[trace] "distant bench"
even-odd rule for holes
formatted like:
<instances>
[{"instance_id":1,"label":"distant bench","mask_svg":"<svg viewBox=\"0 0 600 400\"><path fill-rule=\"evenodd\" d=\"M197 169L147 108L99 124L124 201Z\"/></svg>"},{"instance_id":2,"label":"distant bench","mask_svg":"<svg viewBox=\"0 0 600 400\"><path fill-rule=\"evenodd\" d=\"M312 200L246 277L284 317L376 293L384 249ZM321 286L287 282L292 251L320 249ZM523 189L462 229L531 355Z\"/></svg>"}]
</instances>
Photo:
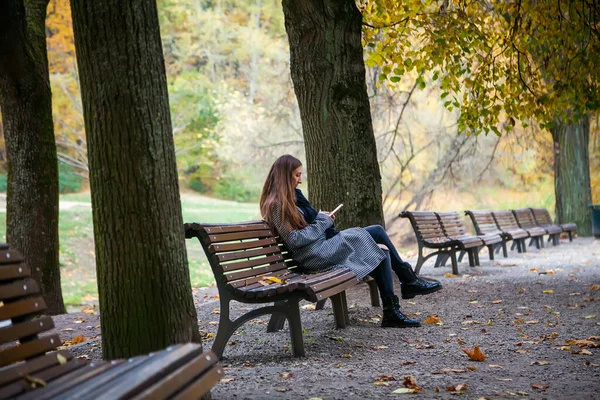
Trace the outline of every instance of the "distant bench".
<instances>
[{"instance_id":1,"label":"distant bench","mask_svg":"<svg viewBox=\"0 0 600 400\"><path fill-rule=\"evenodd\" d=\"M292 259L288 251L278 242L278 238L264 221L253 221L237 224L209 224L189 223L185 224L185 238L197 238L203 247L214 275L219 293L220 305L220 317L218 331L211 349L221 358L228 340L236 329L249 320L264 315L271 315L266 332L275 332L282 329L287 318L289 323L293 356L305 356L299 307L299 301L304 300L316 303L331 298L336 326L344 329L349 322L345 291L360 282L355 273L348 269L336 269L314 274L305 274ZM275 304L254 309L232 321L230 317L230 303L233 300L243 303L273 303Z\"/></svg>"},{"instance_id":2,"label":"distant bench","mask_svg":"<svg viewBox=\"0 0 600 400\"><path fill-rule=\"evenodd\" d=\"M30 270L19 252L0 243L0 301L4 303L0 308L0 321L10 321L0 329L0 368L0 395L0 399L14 398L38 400L59 398L96 399L178 399L199 398L210 390L223 376L223 371L217 362L217 356L211 352L202 353L201 345L191 343L171 346L165 350L124 360L92 363L76 358L67 350L45 353L56 349L62 342L57 334L39 337L40 333L51 330L54 326L52 318L38 315L47 308L37 282L30 278Z\"/></svg>"}]
</instances>

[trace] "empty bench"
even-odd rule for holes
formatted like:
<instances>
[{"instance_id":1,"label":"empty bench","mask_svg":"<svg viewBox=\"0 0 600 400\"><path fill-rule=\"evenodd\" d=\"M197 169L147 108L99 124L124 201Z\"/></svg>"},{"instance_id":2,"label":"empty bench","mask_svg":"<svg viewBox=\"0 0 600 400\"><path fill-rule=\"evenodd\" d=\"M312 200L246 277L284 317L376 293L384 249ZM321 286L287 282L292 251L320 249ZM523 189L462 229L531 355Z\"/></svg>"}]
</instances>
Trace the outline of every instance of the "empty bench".
<instances>
[{"instance_id":1,"label":"empty bench","mask_svg":"<svg viewBox=\"0 0 600 400\"><path fill-rule=\"evenodd\" d=\"M305 356L305 351L303 341L299 305L300 300L315 302L331 299L337 328L345 328L349 321L345 291L360 282L354 272L348 269L336 269L314 274L305 274L281 245L267 223L261 220L237 224L209 224L189 223L185 224L185 238L197 238L203 247L214 275L219 293L220 307L220 317L218 329L212 348L214 353L221 359L227 343L234 331L247 321L263 315L271 315L266 332L275 332L282 329L286 319L289 323L293 356ZM233 300L243 303L275 303L254 309L232 321L230 317L230 303Z\"/></svg>"},{"instance_id":2,"label":"empty bench","mask_svg":"<svg viewBox=\"0 0 600 400\"><path fill-rule=\"evenodd\" d=\"M543 228L551 226L558 226L562 232L568 233L569 241L573 241L573 234L577 229L577 225L574 223L569 223L554 225L549 213L546 208L531 208L534 218L537 224Z\"/></svg>"},{"instance_id":3,"label":"empty bench","mask_svg":"<svg viewBox=\"0 0 600 400\"><path fill-rule=\"evenodd\" d=\"M76 358L67 350L52 351L62 344L58 334L38 336L54 328L53 319L39 314L47 308L36 281L30 278L30 270L19 252L0 243L0 319L4 325L0 330L0 368L0 399L17 398L22 400L63 399L197 399L207 393L223 376L223 371L218 364L216 355L211 352L203 353L201 345L191 343L172 346L162 351L128 359L106 362L92 363Z\"/></svg>"},{"instance_id":4,"label":"empty bench","mask_svg":"<svg viewBox=\"0 0 600 400\"><path fill-rule=\"evenodd\" d=\"M483 246L483 241L478 238L457 237L453 238L448 237L439 217L435 212L427 211L402 211L399 216L403 218L408 218L415 233L418 245L418 260L414 270L418 274L425 261L431 257L438 256L435 265L436 267L444 263L447 258L451 259L453 273L458 275L458 262L456 254L457 251L463 251L469 255L469 265L474 266L479 264L478 253L479 246ZM424 248L436 250L424 256Z\"/></svg>"},{"instance_id":5,"label":"empty bench","mask_svg":"<svg viewBox=\"0 0 600 400\"><path fill-rule=\"evenodd\" d=\"M499 230L509 237L513 239L513 247L516 245L519 252L526 252L527 248L525 240L530 237L530 246L534 243L539 250L543 245L543 236L546 232L544 230L536 226L532 227L526 227L520 226L513 212L508 210L503 210L499 211L493 211L492 214Z\"/></svg>"},{"instance_id":6,"label":"empty bench","mask_svg":"<svg viewBox=\"0 0 600 400\"><path fill-rule=\"evenodd\" d=\"M548 242L552 241L555 246L559 244L559 237L563 230L559 226L552 224L547 224L543 226L539 225L535 219L533 213L530 208L514 209L512 211L520 227L531 232L535 231L538 234L542 233L542 240L543 238L543 233L548 234ZM543 239L541 243L543 244Z\"/></svg>"}]
</instances>

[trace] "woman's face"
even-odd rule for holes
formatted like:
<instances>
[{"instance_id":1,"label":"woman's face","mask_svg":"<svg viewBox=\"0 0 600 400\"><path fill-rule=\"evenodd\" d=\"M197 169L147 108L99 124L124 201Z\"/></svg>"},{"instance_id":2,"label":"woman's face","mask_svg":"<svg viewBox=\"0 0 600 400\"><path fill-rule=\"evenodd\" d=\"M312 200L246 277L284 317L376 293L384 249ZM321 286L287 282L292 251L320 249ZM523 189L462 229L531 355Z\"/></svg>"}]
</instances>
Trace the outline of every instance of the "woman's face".
<instances>
[{"instance_id":1,"label":"woman's face","mask_svg":"<svg viewBox=\"0 0 600 400\"><path fill-rule=\"evenodd\" d=\"M297 168L292 172L292 178L294 183L294 187L298 188L298 185L302 183L302 166L301 166Z\"/></svg>"}]
</instances>

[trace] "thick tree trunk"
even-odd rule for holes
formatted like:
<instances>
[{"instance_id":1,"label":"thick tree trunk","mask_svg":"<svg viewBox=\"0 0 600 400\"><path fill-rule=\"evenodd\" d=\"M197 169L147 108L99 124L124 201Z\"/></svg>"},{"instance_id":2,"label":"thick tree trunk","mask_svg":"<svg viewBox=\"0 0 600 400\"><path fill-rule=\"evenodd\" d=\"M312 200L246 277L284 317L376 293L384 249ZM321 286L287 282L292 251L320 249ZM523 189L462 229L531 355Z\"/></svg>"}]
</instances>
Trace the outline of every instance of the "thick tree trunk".
<instances>
[{"instance_id":1,"label":"thick tree trunk","mask_svg":"<svg viewBox=\"0 0 600 400\"><path fill-rule=\"evenodd\" d=\"M283 0L283 7L290 48L291 74L300 110L306 149L309 194L315 206L325 210L331 210L340 203L346 204L335 221L339 228L383 223L381 178L367 92L361 39L362 17L353 0Z\"/></svg>"},{"instance_id":2,"label":"thick tree trunk","mask_svg":"<svg viewBox=\"0 0 600 400\"><path fill-rule=\"evenodd\" d=\"M555 120L554 126L551 130L553 138L555 155L554 161L556 216L559 223L573 222L577 224L579 236L591 236L591 211L588 206L592 202L591 195L589 152L590 122L587 116L575 123L567 125Z\"/></svg>"},{"instance_id":3,"label":"thick tree trunk","mask_svg":"<svg viewBox=\"0 0 600 400\"><path fill-rule=\"evenodd\" d=\"M185 243L164 63L155 0L109 0L103 1L71 0L74 32L87 138L93 213L104 359L113 359L146 353L177 342L201 341L192 297Z\"/></svg>"},{"instance_id":4,"label":"thick tree trunk","mask_svg":"<svg viewBox=\"0 0 600 400\"><path fill-rule=\"evenodd\" d=\"M24 7L23 0L2 0L0 4L0 108L2 112L8 167L7 214L7 241L10 246L18 249L22 252L31 268L33 276L40 284L50 314L65 313L60 282L58 232L58 165L52 116L52 108L45 35L45 21L47 0L29 0Z\"/></svg>"}]
</instances>

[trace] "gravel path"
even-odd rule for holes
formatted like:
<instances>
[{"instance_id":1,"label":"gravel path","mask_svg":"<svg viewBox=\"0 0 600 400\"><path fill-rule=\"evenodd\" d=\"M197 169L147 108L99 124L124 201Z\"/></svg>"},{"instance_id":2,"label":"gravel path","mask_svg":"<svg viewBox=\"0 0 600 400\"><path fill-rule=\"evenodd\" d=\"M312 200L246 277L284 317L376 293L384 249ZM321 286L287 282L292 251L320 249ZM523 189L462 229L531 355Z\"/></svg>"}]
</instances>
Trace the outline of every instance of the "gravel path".
<instances>
[{"instance_id":1,"label":"gravel path","mask_svg":"<svg viewBox=\"0 0 600 400\"><path fill-rule=\"evenodd\" d=\"M423 321L430 316L437 316L440 322L413 329L383 329L379 327L381 310L369 305L366 284L348 292L351 327L336 331L330 304L323 311L314 311L306 302L302 317L307 358L292 358L287 326L279 333L266 333L267 318L251 321L240 328L225 351L223 362L227 377L212 390L214 399L366 399L390 397L440 398L513 398L553 399L568 396L572 399L600 399L600 346L600 325L600 241L589 238L577 238L572 244L563 239L560 246L537 250L532 248L525 254L510 253L509 258L490 261L482 254L481 267L471 268L464 262L459 265L461 276L450 276L450 267L434 269L430 260L422 270L422 275L442 281L445 290L431 295L401 302L404 311ZM206 334L216 333L219 304L213 290L195 291L200 329ZM80 331L71 322L85 314L78 313L57 317L57 329L66 340ZM76 353L95 359L100 355L99 338L72 348ZM404 388L404 376L413 376L422 392L418 394L393 394L395 390ZM461 348L472 348L478 344L486 357L484 362L471 361ZM88 330L87 338L99 333L96 328L97 319L75 325ZM235 304L237 312L248 311L251 307ZM590 338L578 346L570 341ZM212 339L207 339L205 347L210 348Z\"/></svg>"}]
</instances>

